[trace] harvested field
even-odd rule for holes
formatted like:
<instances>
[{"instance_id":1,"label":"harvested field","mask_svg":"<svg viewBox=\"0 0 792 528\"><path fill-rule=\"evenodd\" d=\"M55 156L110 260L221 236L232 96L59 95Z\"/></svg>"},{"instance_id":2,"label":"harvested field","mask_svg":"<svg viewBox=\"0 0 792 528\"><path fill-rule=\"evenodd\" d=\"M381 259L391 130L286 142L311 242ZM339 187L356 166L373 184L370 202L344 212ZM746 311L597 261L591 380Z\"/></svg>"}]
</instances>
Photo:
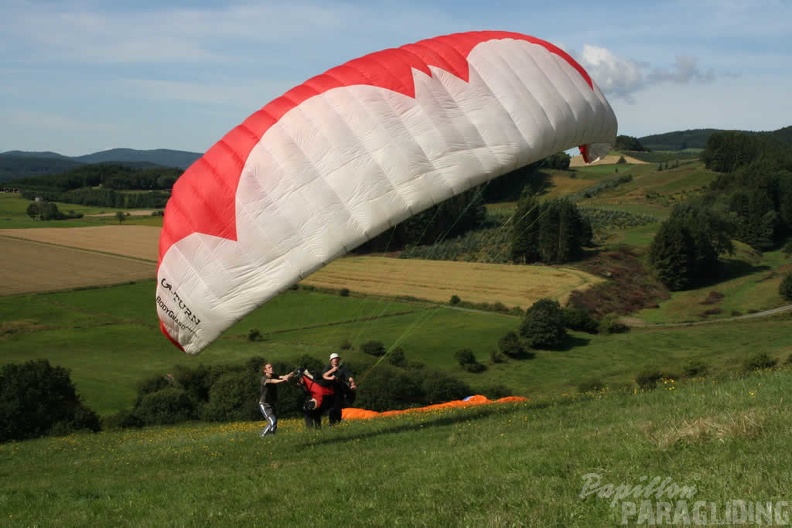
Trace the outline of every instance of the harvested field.
<instances>
[{"instance_id":1,"label":"harvested field","mask_svg":"<svg viewBox=\"0 0 792 528\"><path fill-rule=\"evenodd\" d=\"M383 296L405 296L447 303L453 295L457 295L462 301L476 303L492 303L499 302L509 307L517 306L527 308L540 298L551 297L563 302L573 290L584 289L603 280L578 270L535 266L525 266L402 259L379 257L350 257L336 261L305 279L302 284L335 289L347 288L352 292Z\"/></svg>"},{"instance_id":2,"label":"harvested field","mask_svg":"<svg viewBox=\"0 0 792 528\"><path fill-rule=\"evenodd\" d=\"M406 260L381 257L349 257L335 261L304 280L302 284L331 289L347 288L352 292L382 296L405 296L446 303L454 294L467 303L502 303L508 307L519 306L526 309L539 298L550 297L564 301L573 290L586 288L602 280L578 270L536 266L519 266L440 261ZM56 228L0 230L0 250L4 256L0 284L0 295L112 284L155 277L160 228L128 225L75 228Z\"/></svg>"},{"instance_id":3,"label":"harvested field","mask_svg":"<svg viewBox=\"0 0 792 528\"><path fill-rule=\"evenodd\" d=\"M111 255L78 249L0 236L0 252L3 256L0 278L0 295L10 295L116 284L137 280L150 279L155 277L155 267L153 263L121 256Z\"/></svg>"},{"instance_id":4,"label":"harvested field","mask_svg":"<svg viewBox=\"0 0 792 528\"><path fill-rule=\"evenodd\" d=\"M150 261L156 263L158 259L158 245L160 228L156 227L129 225L100 226L77 228L60 228L12 229L0 230L0 237L10 237L75 248L136 258Z\"/></svg>"}]
</instances>

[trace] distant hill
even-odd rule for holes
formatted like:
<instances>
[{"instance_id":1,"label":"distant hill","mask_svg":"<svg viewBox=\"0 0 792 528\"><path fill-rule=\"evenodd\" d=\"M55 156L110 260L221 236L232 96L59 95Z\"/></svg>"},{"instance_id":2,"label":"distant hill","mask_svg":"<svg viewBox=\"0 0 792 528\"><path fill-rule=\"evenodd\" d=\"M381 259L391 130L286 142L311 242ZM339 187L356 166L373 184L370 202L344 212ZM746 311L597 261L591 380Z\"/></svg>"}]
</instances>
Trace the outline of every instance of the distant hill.
<instances>
[{"instance_id":1,"label":"distant hill","mask_svg":"<svg viewBox=\"0 0 792 528\"><path fill-rule=\"evenodd\" d=\"M645 136L638 139L642 146L653 151L672 151L690 149L701 149L705 148L707 141L712 134L719 131L718 129L697 129L695 130L677 131L668 133Z\"/></svg>"},{"instance_id":2,"label":"distant hill","mask_svg":"<svg viewBox=\"0 0 792 528\"><path fill-rule=\"evenodd\" d=\"M690 149L704 149L710 136L714 133L723 130L717 129L693 129L695 130L678 131L660 134L645 136L638 139L642 146L653 151L674 151ZM775 131L763 132L754 132L756 133L771 136L788 145L792 145L792 125Z\"/></svg>"},{"instance_id":3,"label":"distant hill","mask_svg":"<svg viewBox=\"0 0 792 528\"><path fill-rule=\"evenodd\" d=\"M41 152L9 151L0 153L0 182L4 182L22 178L47 174L59 174L75 168L81 165L103 163L119 163L136 167L155 166L173 167L183 169L188 167L202 155L201 153L163 149L149 150L142 150L118 148L75 157L70 157L52 152Z\"/></svg>"},{"instance_id":4,"label":"distant hill","mask_svg":"<svg viewBox=\"0 0 792 528\"><path fill-rule=\"evenodd\" d=\"M124 148L117 148L73 158L76 160L86 163L131 162L144 162L169 167L175 167L185 169L198 159L202 154L198 153L165 149L147 150L139 150Z\"/></svg>"},{"instance_id":5,"label":"distant hill","mask_svg":"<svg viewBox=\"0 0 792 528\"><path fill-rule=\"evenodd\" d=\"M153 165L186 169L200 157L203 153L165 149L143 150L124 148L116 148L80 156L71 157L48 151L39 152L11 151L0 153L0 183L21 178L46 174L56 174L65 172L83 164L118 163L138 167ZM696 129L651 135L638 138L642 146L654 151L676 151L690 149L704 149L711 134L720 131L717 129ZM792 126L769 132L760 132L774 137L788 145L792 145Z\"/></svg>"}]
</instances>

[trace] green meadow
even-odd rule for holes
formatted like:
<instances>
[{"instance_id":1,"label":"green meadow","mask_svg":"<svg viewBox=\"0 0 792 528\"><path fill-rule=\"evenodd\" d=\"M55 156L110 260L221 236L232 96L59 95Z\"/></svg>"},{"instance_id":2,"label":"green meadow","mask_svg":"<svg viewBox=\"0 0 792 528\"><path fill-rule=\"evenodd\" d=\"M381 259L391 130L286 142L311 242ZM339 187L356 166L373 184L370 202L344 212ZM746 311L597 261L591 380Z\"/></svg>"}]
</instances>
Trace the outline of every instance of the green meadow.
<instances>
[{"instance_id":1,"label":"green meadow","mask_svg":"<svg viewBox=\"0 0 792 528\"><path fill-rule=\"evenodd\" d=\"M792 415L789 404L790 371L786 369L725 378L717 382L702 380L666 385L649 393L603 392L536 403L489 405L443 412L418 413L361 421L348 421L333 429L307 432L297 420L283 420L276 436L259 438L257 423L200 424L76 435L0 445L1 502L0 523L4 526L152 526L194 527L219 526L372 526L597 527L627 525L724 525L787 524L789 519L792 453L788 430Z\"/></svg>"},{"instance_id":2,"label":"green meadow","mask_svg":"<svg viewBox=\"0 0 792 528\"><path fill-rule=\"evenodd\" d=\"M507 387L513 394L543 400L576 393L579 385L593 379L612 386L629 387L639 373L651 368L679 376L690 361L703 360L714 374L738 372L745 361L757 352L765 352L783 362L792 352L792 316L783 313L774 317L685 326L640 326L625 334L595 335L573 332L561 351L535 351L535 358L493 363L489 360L503 334L517 330L519 318L425 302L341 295L307 289L290 290L246 317L198 356L188 356L171 345L159 331L153 295L153 280L119 286L55 293L0 297L0 362L7 363L42 358L71 370L73 380L88 405L104 416L132 406L139 381L155 375L166 375L175 365L241 363L251 357L294 362L306 354L322 360L348 342L352 348L343 352L346 359L364 365L371 360L357 349L368 340L382 341L388 350L400 346L409 360L450 371L477 390L498 385ZM453 353L468 347L488 369L475 375L458 367ZM263 341L249 341L250 330L260 330ZM357 372L360 390L365 390L366 372Z\"/></svg>"}]
</instances>

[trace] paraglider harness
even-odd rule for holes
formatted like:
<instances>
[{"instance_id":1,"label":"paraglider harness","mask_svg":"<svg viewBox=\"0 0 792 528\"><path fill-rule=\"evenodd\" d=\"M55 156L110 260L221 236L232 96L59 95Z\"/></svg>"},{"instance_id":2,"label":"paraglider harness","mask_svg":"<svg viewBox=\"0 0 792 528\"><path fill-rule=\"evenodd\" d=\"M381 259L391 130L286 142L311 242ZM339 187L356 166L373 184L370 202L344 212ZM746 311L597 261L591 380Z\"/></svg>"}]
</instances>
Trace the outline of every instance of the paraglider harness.
<instances>
[{"instance_id":1,"label":"paraglider harness","mask_svg":"<svg viewBox=\"0 0 792 528\"><path fill-rule=\"evenodd\" d=\"M299 367L293 372L298 384L302 388L305 393L305 399L303 406L303 411L322 411L327 409L332 405L337 385L321 377L316 377L304 367ZM343 393L342 395L344 407L351 405L354 401L356 396L356 392L350 388L345 381L341 384Z\"/></svg>"}]
</instances>

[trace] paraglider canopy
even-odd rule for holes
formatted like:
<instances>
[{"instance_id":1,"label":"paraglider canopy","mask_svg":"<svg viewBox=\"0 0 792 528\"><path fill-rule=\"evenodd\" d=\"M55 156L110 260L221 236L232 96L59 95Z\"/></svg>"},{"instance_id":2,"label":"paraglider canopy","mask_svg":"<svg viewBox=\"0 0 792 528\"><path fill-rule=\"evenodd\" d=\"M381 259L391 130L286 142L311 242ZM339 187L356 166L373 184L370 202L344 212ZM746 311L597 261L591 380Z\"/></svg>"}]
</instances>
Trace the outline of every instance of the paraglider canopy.
<instances>
[{"instance_id":1,"label":"paraglider canopy","mask_svg":"<svg viewBox=\"0 0 792 528\"><path fill-rule=\"evenodd\" d=\"M316 76L262 107L220 140L178 179L166 209L160 243L156 300L162 331L175 345L195 355L246 314L322 266L414 214L470 188L576 145L588 161L606 153L616 136L617 122L610 105L585 70L564 51L546 41L517 33L486 31L442 36L361 57Z\"/></svg>"}]
</instances>

